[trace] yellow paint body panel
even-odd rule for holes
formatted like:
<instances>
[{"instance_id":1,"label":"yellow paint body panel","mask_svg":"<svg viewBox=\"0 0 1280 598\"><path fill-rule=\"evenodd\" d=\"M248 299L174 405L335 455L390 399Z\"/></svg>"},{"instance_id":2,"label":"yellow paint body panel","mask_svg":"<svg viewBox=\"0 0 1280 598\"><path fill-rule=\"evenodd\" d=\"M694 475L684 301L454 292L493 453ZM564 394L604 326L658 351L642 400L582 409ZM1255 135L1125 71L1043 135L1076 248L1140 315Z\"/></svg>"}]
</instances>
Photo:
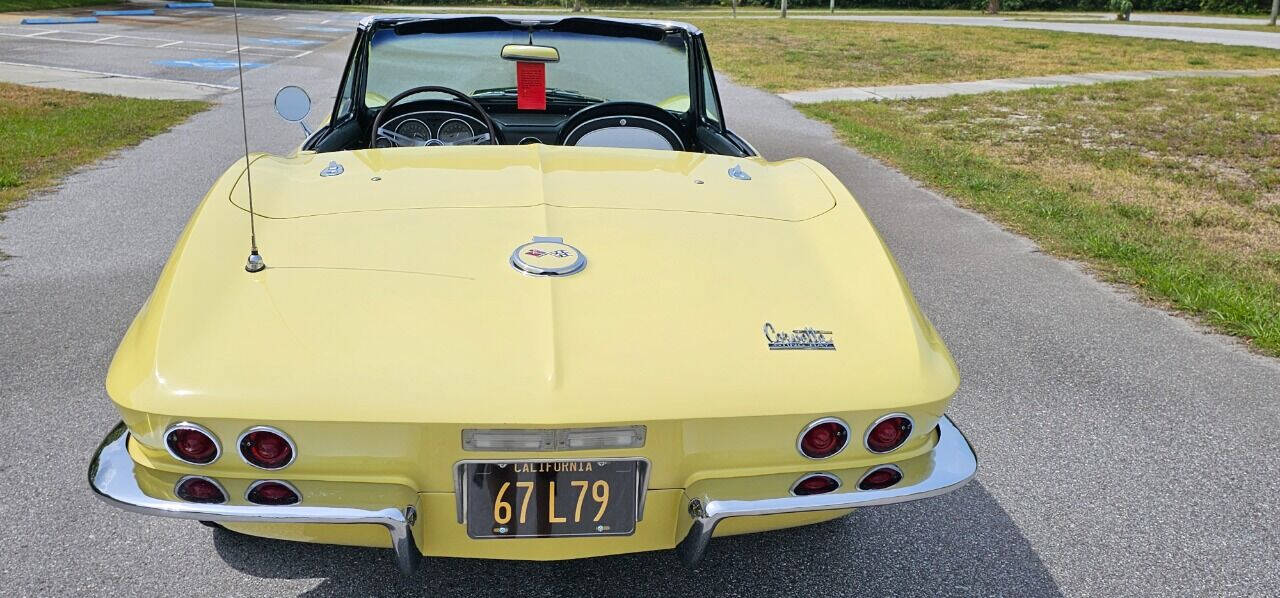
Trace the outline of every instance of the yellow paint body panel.
<instances>
[{"instance_id":1,"label":"yellow paint body panel","mask_svg":"<svg viewBox=\"0 0 1280 598\"><path fill-rule=\"evenodd\" d=\"M904 460L933 450L928 435L959 383L949 352L916 306L893 260L861 209L833 175L809 159L778 162L687 153L529 145L405 148L252 158L258 240L267 270L247 274L248 218L242 161L222 176L195 212L151 295L122 341L107 378L107 389L135 438L130 454L161 477L196 472L165 453L162 437L166 426L186 419L211 429L224 447L223 458L197 472L220 480L233 495L262 474L235 456L236 436L252 425L272 425L288 432L298 447L297 461L278 475L299 486L307 502L315 495L345 504L348 488L402 496L420 506L417 538L425 554L493 558L553 559L671 548L688 529L686 490L743 479L778 497L815 464L796 453L796 435L812 419L835 414L849 422L854 436L848 449L820 468L858 472L886 460L861 448L861 435L878 416L907 411L920 432L894 454ZM652 464L645 515L633 537L471 540L456 519L453 470L460 459L644 457ZM648 442L640 449L520 454L462 451L461 429L621 425L646 425ZM561 236L588 257L586 270L560 279L519 274L508 262L512 250L536 236ZM235 528L272 537L361 545L386 545L385 532L365 526L243 525ZM835 351L769 351L761 331L767 321L780 330L811 327L834 332ZM828 513L727 520L718 535L797 525L841 515ZM345 167L342 176L318 176L331 160ZM742 182L726 174L737 164L753 178Z\"/></svg>"}]
</instances>

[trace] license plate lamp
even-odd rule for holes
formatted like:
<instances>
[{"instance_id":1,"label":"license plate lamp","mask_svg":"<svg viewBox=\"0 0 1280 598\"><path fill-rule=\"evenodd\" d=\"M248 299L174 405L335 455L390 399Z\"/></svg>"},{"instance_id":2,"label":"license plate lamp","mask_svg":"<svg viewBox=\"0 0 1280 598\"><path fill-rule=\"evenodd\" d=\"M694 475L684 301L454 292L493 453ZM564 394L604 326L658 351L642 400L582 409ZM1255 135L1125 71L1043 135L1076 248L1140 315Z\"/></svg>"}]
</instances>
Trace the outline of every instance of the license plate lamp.
<instances>
[{"instance_id":1,"label":"license plate lamp","mask_svg":"<svg viewBox=\"0 0 1280 598\"><path fill-rule=\"evenodd\" d=\"M462 436L463 449L469 451L562 451L640 448L645 444L646 426L621 426L615 427L553 429L538 430L534 429L464 429Z\"/></svg>"}]
</instances>

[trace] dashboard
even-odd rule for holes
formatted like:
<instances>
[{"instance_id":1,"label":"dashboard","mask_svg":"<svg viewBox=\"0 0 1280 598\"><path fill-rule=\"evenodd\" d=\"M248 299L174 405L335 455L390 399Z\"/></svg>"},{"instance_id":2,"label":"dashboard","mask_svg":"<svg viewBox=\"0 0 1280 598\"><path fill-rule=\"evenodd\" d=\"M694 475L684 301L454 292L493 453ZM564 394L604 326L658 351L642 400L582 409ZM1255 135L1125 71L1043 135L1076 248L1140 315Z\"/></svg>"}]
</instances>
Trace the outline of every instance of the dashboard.
<instances>
[{"instance_id":1,"label":"dashboard","mask_svg":"<svg viewBox=\"0 0 1280 598\"><path fill-rule=\"evenodd\" d=\"M501 145L543 144L690 151L741 156L755 155L747 143L726 130L718 130L654 105L626 102L582 103L556 102L543 111L519 111L515 101L482 101L483 115L464 102L454 100L428 99L369 109L366 117L346 119L317 133L303 147L320 152L370 148L370 120L384 132L374 137L373 147L474 145L488 143L488 130L482 115L492 120ZM384 121L377 121L382 111L389 113Z\"/></svg>"},{"instance_id":2,"label":"dashboard","mask_svg":"<svg viewBox=\"0 0 1280 598\"><path fill-rule=\"evenodd\" d=\"M486 133L487 129L482 121L469 114L445 110L432 109L407 112L391 118L383 127L396 133L423 142L427 145L444 145ZM565 122L569 119L569 115L557 114L527 114L491 113L490 117L500 130L503 144L555 143ZM380 137L377 147L390 147L391 141Z\"/></svg>"}]
</instances>

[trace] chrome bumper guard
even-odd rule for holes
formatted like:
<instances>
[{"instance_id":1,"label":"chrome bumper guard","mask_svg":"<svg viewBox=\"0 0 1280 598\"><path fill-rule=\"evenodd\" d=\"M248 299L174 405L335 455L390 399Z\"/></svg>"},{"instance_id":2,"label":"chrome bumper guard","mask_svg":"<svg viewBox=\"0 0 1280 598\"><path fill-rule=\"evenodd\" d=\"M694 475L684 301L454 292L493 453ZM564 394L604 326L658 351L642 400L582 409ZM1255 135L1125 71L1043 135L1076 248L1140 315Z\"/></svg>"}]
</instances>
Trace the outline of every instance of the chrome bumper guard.
<instances>
[{"instance_id":1,"label":"chrome bumper guard","mask_svg":"<svg viewBox=\"0 0 1280 598\"><path fill-rule=\"evenodd\" d=\"M694 497L689 504L689 511L694 523L683 541L675 549L685 564L692 566L701 560L718 523L730 517L753 516L844 509L912 501L940 495L961 487L973 478L977 469L976 455L964 436L948 417L942 416L938 423L939 440L933 451L933 471L918 483L884 489L803 496L791 496L753 500L716 500L710 497Z\"/></svg>"},{"instance_id":2,"label":"chrome bumper guard","mask_svg":"<svg viewBox=\"0 0 1280 598\"><path fill-rule=\"evenodd\" d=\"M130 435L122 422L106 437L94 455L88 471L89 484L95 493L107 503L125 510L148 515L205 521L239 523L314 523L337 524L374 524L384 526L390 534L398 568L407 575L414 574L423 558L416 546L412 532L416 514L412 505L402 509L391 507L379 510L299 505L278 507L188 503L154 498L144 493L135 474L135 463L129 454L127 444Z\"/></svg>"}]
</instances>

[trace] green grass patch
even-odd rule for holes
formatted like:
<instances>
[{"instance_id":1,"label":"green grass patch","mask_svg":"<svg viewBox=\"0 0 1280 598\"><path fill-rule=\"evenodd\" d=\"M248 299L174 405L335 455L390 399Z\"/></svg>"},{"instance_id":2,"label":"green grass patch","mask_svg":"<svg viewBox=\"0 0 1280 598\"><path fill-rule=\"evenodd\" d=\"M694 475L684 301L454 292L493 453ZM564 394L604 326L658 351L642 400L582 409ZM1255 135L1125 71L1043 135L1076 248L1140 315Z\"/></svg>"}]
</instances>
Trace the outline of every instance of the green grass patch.
<instances>
[{"instance_id":1,"label":"green grass patch","mask_svg":"<svg viewBox=\"0 0 1280 598\"><path fill-rule=\"evenodd\" d=\"M1280 77L1227 79L1176 79L1071 87L911 101L827 103L802 107L808 114L831 123L848 143L893 165L956 200L1033 239L1050 252L1087 262L1105 279L1130 284L1146 297L1197 317L1224 332L1246 338L1266 353L1280 356L1280 112L1274 108L1280 93Z\"/></svg>"},{"instance_id":2,"label":"green grass patch","mask_svg":"<svg viewBox=\"0 0 1280 598\"><path fill-rule=\"evenodd\" d=\"M121 148L133 145L164 131L208 107L208 103L191 101L148 100L38 88L0 83L0 214L33 191L51 186L62 176L76 168L100 159Z\"/></svg>"},{"instance_id":3,"label":"green grass patch","mask_svg":"<svg viewBox=\"0 0 1280 598\"><path fill-rule=\"evenodd\" d=\"M983 27L805 20L721 19L692 19L706 34L715 66L742 83L775 92L834 87L927 83L1090 72L1145 70L1197 70L1269 68L1280 66L1280 50L1049 31Z\"/></svg>"}]
</instances>

